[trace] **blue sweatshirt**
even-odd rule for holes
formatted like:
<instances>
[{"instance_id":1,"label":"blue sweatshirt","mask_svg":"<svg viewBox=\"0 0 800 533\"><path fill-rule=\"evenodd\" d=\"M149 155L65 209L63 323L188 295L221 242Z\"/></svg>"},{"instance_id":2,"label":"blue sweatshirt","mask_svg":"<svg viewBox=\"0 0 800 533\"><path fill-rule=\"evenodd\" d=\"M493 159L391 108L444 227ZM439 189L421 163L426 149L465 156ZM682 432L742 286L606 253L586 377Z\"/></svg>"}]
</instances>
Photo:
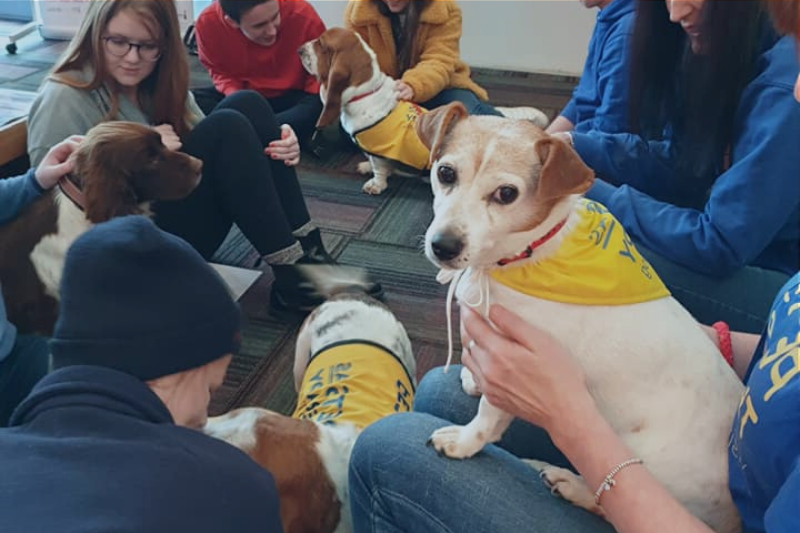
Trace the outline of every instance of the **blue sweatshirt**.
<instances>
[{"instance_id":1,"label":"blue sweatshirt","mask_svg":"<svg viewBox=\"0 0 800 533\"><path fill-rule=\"evenodd\" d=\"M276 533L282 531L277 490L272 476L240 450L195 430L177 426L163 402L142 381L114 369L92 366L68 366L43 378L15 411L9 428L0 430L0 532L111 532Z\"/></svg>"},{"instance_id":2,"label":"blue sweatshirt","mask_svg":"<svg viewBox=\"0 0 800 533\"><path fill-rule=\"evenodd\" d=\"M725 276L747 265L754 265L792 275L800 268L800 107L793 97L793 87L800 65L794 40L785 36L763 52L757 63L757 74L744 90L736 112L731 153L731 166L717 178L709 193L681 190L676 185L672 145L670 141L648 141L631 134L574 133L575 149L600 178L586 196L604 204L614 213L634 239L655 252L691 270L717 277ZM668 198L681 198L682 207L669 203Z\"/></svg>"},{"instance_id":3,"label":"blue sweatshirt","mask_svg":"<svg viewBox=\"0 0 800 533\"><path fill-rule=\"evenodd\" d=\"M729 484L732 496L739 510L744 533L797 533L800 529L800 514L797 510L800 499L800 370L798 366L798 347L800 331L800 274L796 274L784 287L776 297L770 316L770 325L754 355L746 380L747 388L736 412L729 443Z\"/></svg>"},{"instance_id":4,"label":"blue sweatshirt","mask_svg":"<svg viewBox=\"0 0 800 533\"><path fill-rule=\"evenodd\" d=\"M628 130L629 56L629 41L632 34L635 17L635 0L614 0L608 6L599 11L589 46L587 58L580 81L573 93L572 99L560 114L573 123L575 132L584 132L595 130L610 133L622 132Z\"/></svg>"},{"instance_id":5,"label":"blue sweatshirt","mask_svg":"<svg viewBox=\"0 0 800 533\"><path fill-rule=\"evenodd\" d=\"M0 225L7 223L16 217L20 211L30 204L42 194L43 190L35 179L35 169L30 169L27 174L12 178L0 179ZM4 302L0 291L0 362L9 355L15 343L16 337L16 328L8 321Z\"/></svg>"}]
</instances>

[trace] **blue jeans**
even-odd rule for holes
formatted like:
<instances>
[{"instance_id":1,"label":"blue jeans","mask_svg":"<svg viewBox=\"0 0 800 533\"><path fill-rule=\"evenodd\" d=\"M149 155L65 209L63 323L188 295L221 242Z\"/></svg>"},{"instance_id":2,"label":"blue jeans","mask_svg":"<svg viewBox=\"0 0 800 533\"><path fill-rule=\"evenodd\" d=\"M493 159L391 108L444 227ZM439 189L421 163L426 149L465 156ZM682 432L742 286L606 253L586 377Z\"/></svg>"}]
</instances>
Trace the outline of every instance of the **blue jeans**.
<instances>
[{"instance_id":1,"label":"blue jeans","mask_svg":"<svg viewBox=\"0 0 800 533\"><path fill-rule=\"evenodd\" d=\"M424 445L433 431L452 422L466 422L476 413L478 400L462 393L459 378L460 367L455 366L445 375L439 368L429 372L419 385L414 410L434 408L440 417L418 412L391 416L368 427L360 436L354 448L350 465L350 498L355 532L443 532L506 533L535 530L540 533L567 531L575 533L613 533L613 528L602 519L552 495L534 470L519 459L517 454L549 460L540 453L555 455L562 464L566 462L541 429L516 420L499 446L490 445L474 457L461 461L440 456L432 447Z\"/></svg>"},{"instance_id":2,"label":"blue jeans","mask_svg":"<svg viewBox=\"0 0 800 533\"><path fill-rule=\"evenodd\" d=\"M788 280L789 275L753 266L746 266L730 276L723 278L704 275L677 264L650 250L636 242L637 249L649 261L671 292L674 298L679 302L701 323L709 325L719 320L726 321L732 330L760 334L765 327L774 297Z\"/></svg>"},{"instance_id":3,"label":"blue jeans","mask_svg":"<svg viewBox=\"0 0 800 533\"><path fill-rule=\"evenodd\" d=\"M420 103L421 106L427 109L433 109L445 105L454 101L459 101L463 103L467 109L470 115L486 115L503 116L500 112L490 104L481 100L476 94L469 90L452 88L443 90L433 98L426 102Z\"/></svg>"},{"instance_id":4,"label":"blue jeans","mask_svg":"<svg viewBox=\"0 0 800 533\"><path fill-rule=\"evenodd\" d=\"M50 353L46 338L28 335L21 335L17 337L16 342L10 354L0 362L0 427L6 427L10 417L16 407L28 394L36 383L47 374L50 364Z\"/></svg>"}]
</instances>

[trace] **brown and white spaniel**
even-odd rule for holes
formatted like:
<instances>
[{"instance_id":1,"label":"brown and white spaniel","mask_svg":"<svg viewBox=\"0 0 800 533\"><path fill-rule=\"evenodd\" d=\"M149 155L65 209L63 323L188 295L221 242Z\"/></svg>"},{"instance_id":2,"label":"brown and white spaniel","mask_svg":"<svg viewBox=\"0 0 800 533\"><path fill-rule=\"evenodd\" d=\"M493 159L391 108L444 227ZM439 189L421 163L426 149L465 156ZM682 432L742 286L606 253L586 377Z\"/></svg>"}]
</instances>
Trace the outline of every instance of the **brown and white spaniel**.
<instances>
[{"instance_id":1,"label":"brown and white spaniel","mask_svg":"<svg viewBox=\"0 0 800 533\"><path fill-rule=\"evenodd\" d=\"M197 186L201 177L202 161L165 147L158 132L150 127L132 122L114 121L100 124L89 131L74 155L74 169L54 190L43 195L26 209L13 221L0 227L0 278L10 321L23 333L50 334L57 318L59 287L65 254L73 241L93 225L118 216L137 214L150 214L150 202L156 200L176 200L185 197Z\"/></svg>"}]
</instances>

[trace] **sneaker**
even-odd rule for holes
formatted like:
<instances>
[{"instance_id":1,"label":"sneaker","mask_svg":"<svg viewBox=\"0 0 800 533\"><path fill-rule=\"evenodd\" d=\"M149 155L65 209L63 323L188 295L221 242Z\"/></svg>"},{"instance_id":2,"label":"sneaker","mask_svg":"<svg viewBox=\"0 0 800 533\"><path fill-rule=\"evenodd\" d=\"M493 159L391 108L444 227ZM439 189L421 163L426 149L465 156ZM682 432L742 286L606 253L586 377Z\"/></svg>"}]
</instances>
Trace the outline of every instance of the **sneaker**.
<instances>
[{"instance_id":1,"label":"sneaker","mask_svg":"<svg viewBox=\"0 0 800 533\"><path fill-rule=\"evenodd\" d=\"M546 114L537 108L520 106L518 107L495 107L504 117L517 120L527 120L540 127L540 128L544 128L549 124L549 120Z\"/></svg>"}]
</instances>

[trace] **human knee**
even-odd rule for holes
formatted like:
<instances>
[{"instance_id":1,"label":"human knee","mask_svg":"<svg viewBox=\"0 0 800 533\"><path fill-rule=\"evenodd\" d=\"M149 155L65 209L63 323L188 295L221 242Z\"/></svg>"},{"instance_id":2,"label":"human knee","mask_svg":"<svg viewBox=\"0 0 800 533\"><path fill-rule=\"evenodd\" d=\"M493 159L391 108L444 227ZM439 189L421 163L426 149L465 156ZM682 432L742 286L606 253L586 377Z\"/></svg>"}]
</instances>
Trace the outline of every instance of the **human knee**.
<instances>
[{"instance_id":1,"label":"human knee","mask_svg":"<svg viewBox=\"0 0 800 533\"><path fill-rule=\"evenodd\" d=\"M269 102L259 93L253 90L242 90L234 93L225 98L220 104L219 108L235 109L248 116L255 114L262 114L266 112L273 114L272 108Z\"/></svg>"},{"instance_id":2,"label":"human knee","mask_svg":"<svg viewBox=\"0 0 800 533\"><path fill-rule=\"evenodd\" d=\"M458 423L465 423L472 418L477 411L479 398L469 396L463 391L460 376L462 365L453 365L445 372L444 367L437 367L427 372L418 385L414 403L414 411L430 414L443 419Z\"/></svg>"},{"instance_id":3,"label":"human knee","mask_svg":"<svg viewBox=\"0 0 800 533\"><path fill-rule=\"evenodd\" d=\"M425 443L434 429L444 423L429 415L411 412L396 414L380 420L365 428L358 438L352 451L350 463L351 476L355 474L365 478L384 470L399 457L410 457L410 451L415 447L425 448Z\"/></svg>"}]
</instances>

